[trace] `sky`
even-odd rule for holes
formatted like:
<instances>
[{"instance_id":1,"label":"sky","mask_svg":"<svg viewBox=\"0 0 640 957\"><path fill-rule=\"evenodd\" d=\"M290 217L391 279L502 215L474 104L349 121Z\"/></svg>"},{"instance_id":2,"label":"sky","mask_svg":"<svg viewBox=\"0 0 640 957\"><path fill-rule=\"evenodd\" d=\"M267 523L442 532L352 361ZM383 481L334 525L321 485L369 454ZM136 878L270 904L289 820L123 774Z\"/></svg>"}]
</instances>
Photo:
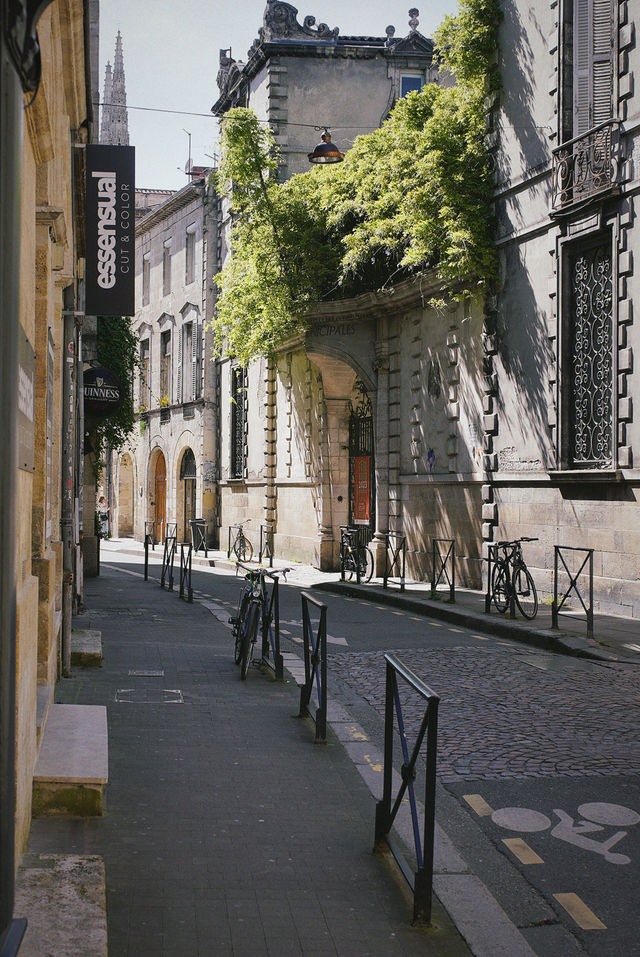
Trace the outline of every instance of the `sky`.
<instances>
[{"instance_id":1,"label":"sky","mask_svg":"<svg viewBox=\"0 0 640 957\"><path fill-rule=\"evenodd\" d=\"M191 145L191 158L195 165L212 165L216 150L218 122L209 111L218 97L217 77L220 49L231 47L234 59L244 61L262 23L266 0L145 0L103 0L100 5L100 97L103 93L105 65L108 59L113 65L116 32L122 33L130 141L136 148L136 185L143 188L179 189L188 181L184 171ZM409 34L409 4L394 0L303 0L298 8L298 23L310 14L331 28L338 27L341 35L361 35L384 36L386 25L395 25L397 38ZM420 12L418 31L430 38L444 16L456 10L458 0L434 0ZM159 109L176 113L154 112Z\"/></svg>"}]
</instances>

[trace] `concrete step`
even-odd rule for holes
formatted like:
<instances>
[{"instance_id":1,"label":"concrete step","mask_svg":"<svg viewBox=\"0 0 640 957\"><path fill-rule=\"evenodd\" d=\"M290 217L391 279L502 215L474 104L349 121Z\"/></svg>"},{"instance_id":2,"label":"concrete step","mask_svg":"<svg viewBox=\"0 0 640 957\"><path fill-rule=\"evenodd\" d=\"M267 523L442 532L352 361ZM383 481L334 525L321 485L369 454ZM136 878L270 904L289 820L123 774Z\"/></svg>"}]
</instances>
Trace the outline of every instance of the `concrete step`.
<instances>
[{"instance_id":1,"label":"concrete step","mask_svg":"<svg viewBox=\"0 0 640 957\"><path fill-rule=\"evenodd\" d=\"M50 704L33 779L33 815L37 816L46 814L92 816L103 814L104 788L108 781L108 739L106 706L93 706Z\"/></svg>"},{"instance_id":2,"label":"concrete step","mask_svg":"<svg viewBox=\"0 0 640 957\"><path fill-rule=\"evenodd\" d=\"M99 630L87 629L79 629L73 628L71 634L71 665L90 667L101 667L103 662L101 633Z\"/></svg>"},{"instance_id":3,"label":"concrete step","mask_svg":"<svg viewBox=\"0 0 640 957\"><path fill-rule=\"evenodd\" d=\"M36 737L38 746L40 746L42 734L45 726L48 714L49 708L53 700L54 688L52 685L38 685L36 695Z\"/></svg>"}]
</instances>

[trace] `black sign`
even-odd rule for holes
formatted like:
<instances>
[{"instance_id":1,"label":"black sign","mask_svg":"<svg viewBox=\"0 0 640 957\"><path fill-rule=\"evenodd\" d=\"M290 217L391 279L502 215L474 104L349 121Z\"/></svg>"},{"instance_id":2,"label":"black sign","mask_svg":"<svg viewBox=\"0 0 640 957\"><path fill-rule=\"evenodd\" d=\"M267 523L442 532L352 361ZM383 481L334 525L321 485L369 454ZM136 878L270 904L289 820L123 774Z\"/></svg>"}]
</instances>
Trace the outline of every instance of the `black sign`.
<instances>
[{"instance_id":1,"label":"black sign","mask_svg":"<svg viewBox=\"0 0 640 957\"><path fill-rule=\"evenodd\" d=\"M124 396L120 381L112 372L106 369L94 367L86 370L83 377L84 391L84 409L87 416L95 418L105 418L117 412L121 406Z\"/></svg>"},{"instance_id":2,"label":"black sign","mask_svg":"<svg viewBox=\"0 0 640 957\"><path fill-rule=\"evenodd\" d=\"M135 281L135 178L135 148L126 146L88 145L86 149L86 290L85 311L87 315L114 316L132 316L135 311L134 295Z\"/></svg>"}]
</instances>

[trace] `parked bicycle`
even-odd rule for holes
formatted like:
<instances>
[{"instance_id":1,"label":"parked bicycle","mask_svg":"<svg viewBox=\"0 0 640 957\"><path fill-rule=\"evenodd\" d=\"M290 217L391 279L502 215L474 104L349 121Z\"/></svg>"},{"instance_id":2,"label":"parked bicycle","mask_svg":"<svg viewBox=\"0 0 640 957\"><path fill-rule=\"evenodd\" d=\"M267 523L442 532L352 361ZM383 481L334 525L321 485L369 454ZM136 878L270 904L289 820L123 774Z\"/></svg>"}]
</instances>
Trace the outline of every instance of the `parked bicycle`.
<instances>
[{"instance_id":1,"label":"parked bicycle","mask_svg":"<svg viewBox=\"0 0 640 957\"><path fill-rule=\"evenodd\" d=\"M246 679L250 662L253 658L253 651L257 638L260 621L264 630L271 628L273 612L270 608L265 580L267 576L275 581L282 575L286 581L286 575L291 569L285 568L272 571L262 568L253 569L239 562L238 566L246 570L245 583L239 598L237 615L229 619L234 640L234 661L240 668L240 675L242 680Z\"/></svg>"},{"instance_id":2,"label":"parked bicycle","mask_svg":"<svg viewBox=\"0 0 640 957\"><path fill-rule=\"evenodd\" d=\"M250 562L253 556L253 547L251 543L244 533L244 525L252 520L247 518L244 522L232 527L236 529L236 534L230 550L235 554L236 558L239 562Z\"/></svg>"},{"instance_id":3,"label":"parked bicycle","mask_svg":"<svg viewBox=\"0 0 640 957\"><path fill-rule=\"evenodd\" d=\"M367 546L357 541L358 530L345 527L341 527L341 537L340 546L341 562L345 577L349 581L359 573L361 582L369 583L373 575L374 567L373 554Z\"/></svg>"},{"instance_id":4,"label":"parked bicycle","mask_svg":"<svg viewBox=\"0 0 640 957\"><path fill-rule=\"evenodd\" d=\"M495 544L495 556L491 579L491 593L493 602L500 613L504 614L510 606L512 598L523 616L530 620L536 616L538 608L538 598L535 584L524 560L522 549L522 542L538 541L537 538L523 537L513 541L500 541Z\"/></svg>"}]
</instances>

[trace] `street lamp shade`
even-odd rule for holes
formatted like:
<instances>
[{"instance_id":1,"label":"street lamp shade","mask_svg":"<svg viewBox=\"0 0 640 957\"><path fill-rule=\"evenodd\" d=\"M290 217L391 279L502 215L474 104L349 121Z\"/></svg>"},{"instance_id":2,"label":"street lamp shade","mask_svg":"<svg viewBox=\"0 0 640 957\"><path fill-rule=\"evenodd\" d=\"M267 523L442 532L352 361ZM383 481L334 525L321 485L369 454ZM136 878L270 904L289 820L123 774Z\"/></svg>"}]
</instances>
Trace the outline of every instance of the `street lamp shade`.
<instances>
[{"instance_id":1,"label":"street lamp shade","mask_svg":"<svg viewBox=\"0 0 640 957\"><path fill-rule=\"evenodd\" d=\"M326 127L325 127L321 137L321 141L315 148L313 152L308 154L309 162L313 164L328 164L342 162L345 154L339 151L338 147L331 140L331 135Z\"/></svg>"}]
</instances>

